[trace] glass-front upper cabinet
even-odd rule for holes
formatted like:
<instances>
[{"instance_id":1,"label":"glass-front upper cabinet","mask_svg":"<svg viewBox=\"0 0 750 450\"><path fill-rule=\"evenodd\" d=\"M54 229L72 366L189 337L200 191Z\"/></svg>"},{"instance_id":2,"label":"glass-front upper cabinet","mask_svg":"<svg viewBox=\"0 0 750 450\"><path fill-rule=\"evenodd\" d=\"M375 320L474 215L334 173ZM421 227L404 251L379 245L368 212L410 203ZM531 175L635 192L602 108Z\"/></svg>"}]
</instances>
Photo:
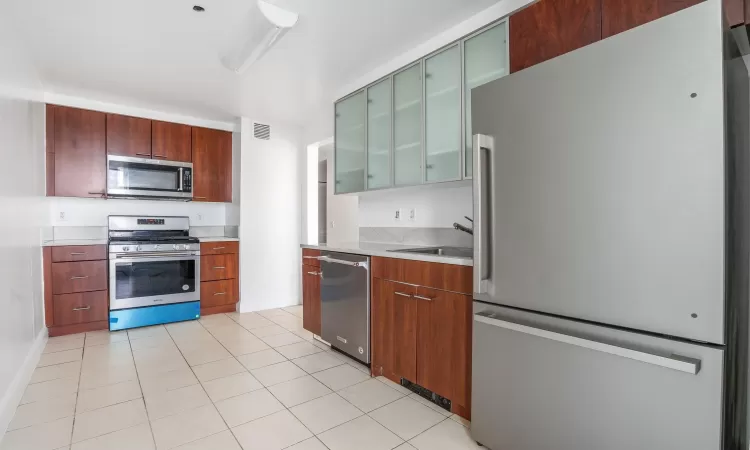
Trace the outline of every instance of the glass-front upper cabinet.
<instances>
[{"instance_id":1,"label":"glass-front upper cabinet","mask_svg":"<svg viewBox=\"0 0 750 450\"><path fill-rule=\"evenodd\" d=\"M507 75L509 66L507 48L507 21L504 21L464 41L464 78L465 100L465 166L464 177L472 177L473 150L472 145L473 139L471 111L471 90L477 87Z\"/></svg>"},{"instance_id":2,"label":"glass-front upper cabinet","mask_svg":"<svg viewBox=\"0 0 750 450\"><path fill-rule=\"evenodd\" d=\"M365 92L361 91L335 104L335 194L343 193L360 192L365 189Z\"/></svg>"},{"instance_id":3,"label":"glass-front upper cabinet","mask_svg":"<svg viewBox=\"0 0 750 450\"><path fill-rule=\"evenodd\" d=\"M461 67L460 50L457 44L425 59L425 138L426 182L434 182L461 179Z\"/></svg>"},{"instance_id":4,"label":"glass-front upper cabinet","mask_svg":"<svg viewBox=\"0 0 750 450\"><path fill-rule=\"evenodd\" d=\"M422 95L421 62L393 75L393 125L394 147L394 184L398 186L418 184L422 183Z\"/></svg>"},{"instance_id":5,"label":"glass-front upper cabinet","mask_svg":"<svg viewBox=\"0 0 750 450\"><path fill-rule=\"evenodd\" d=\"M367 189L376 189L391 186L391 171L390 167L391 141L391 79L387 78L367 88Z\"/></svg>"}]
</instances>

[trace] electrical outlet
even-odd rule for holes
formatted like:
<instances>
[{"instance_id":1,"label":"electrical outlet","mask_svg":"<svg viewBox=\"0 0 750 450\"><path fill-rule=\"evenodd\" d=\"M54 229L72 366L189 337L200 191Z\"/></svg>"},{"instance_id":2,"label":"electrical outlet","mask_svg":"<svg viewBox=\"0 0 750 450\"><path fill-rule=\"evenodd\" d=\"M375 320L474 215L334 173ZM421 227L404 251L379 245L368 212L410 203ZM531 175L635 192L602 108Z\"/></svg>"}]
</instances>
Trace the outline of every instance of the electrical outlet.
<instances>
[{"instance_id":1,"label":"electrical outlet","mask_svg":"<svg viewBox=\"0 0 750 450\"><path fill-rule=\"evenodd\" d=\"M330 221L330 225L332 229L335 228L335 221L331 220L333 221Z\"/></svg>"},{"instance_id":2,"label":"electrical outlet","mask_svg":"<svg viewBox=\"0 0 750 450\"><path fill-rule=\"evenodd\" d=\"M400 208L395 211L394 220L396 221L400 221L402 216Z\"/></svg>"},{"instance_id":3,"label":"electrical outlet","mask_svg":"<svg viewBox=\"0 0 750 450\"><path fill-rule=\"evenodd\" d=\"M413 222L414 221L416 220L416 210L415 208L411 208L409 212L409 220Z\"/></svg>"},{"instance_id":4,"label":"electrical outlet","mask_svg":"<svg viewBox=\"0 0 750 450\"><path fill-rule=\"evenodd\" d=\"M202 221L203 219L203 215L199 213L197 216L198 221Z\"/></svg>"},{"instance_id":5,"label":"electrical outlet","mask_svg":"<svg viewBox=\"0 0 750 450\"><path fill-rule=\"evenodd\" d=\"M62 221L66 220L66 215L64 211L61 211L59 214L59 219Z\"/></svg>"}]
</instances>

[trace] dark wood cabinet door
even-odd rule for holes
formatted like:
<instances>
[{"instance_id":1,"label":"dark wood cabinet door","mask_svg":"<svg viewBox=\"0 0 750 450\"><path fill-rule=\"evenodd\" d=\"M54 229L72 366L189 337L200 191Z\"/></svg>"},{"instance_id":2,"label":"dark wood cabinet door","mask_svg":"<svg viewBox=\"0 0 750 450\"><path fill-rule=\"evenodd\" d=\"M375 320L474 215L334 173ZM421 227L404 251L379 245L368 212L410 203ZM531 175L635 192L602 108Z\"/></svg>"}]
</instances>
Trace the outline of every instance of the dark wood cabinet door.
<instances>
[{"instance_id":1,"label":"dark wood cabinet door","mask_svg":"<svg viewBox=\"0 0 750 450\"><path fill-rule=\"evenodd\" d=\"M230 279L228 280L222 280L206 282L201 282L200 287L200 302L201 308L208 308L226 305L236 304L239 300L238 293L238 279Z\"/></svg>"},{"instance_id":2,"label":"dark wood cabinet door","mask_svg":"<svg viewBox=\"0 0 750 450\"><path fill-rule=\"evenodd\" d=\"M418 306L417 321L417 384L451 400L454 405L459 406L467 413L469 410L471 371L472 296L433 289L418 287L415 298Z\"/></svg>"},{"instance_id":3,"label":"dark wood cabinet door","mask_svg":"<svg viewBox=\"0 0 750 450\"><path fill-rule=\"evenodd\" d=\"M152 121L151 141L152 157L156 159L163 159L173 161L192 162L192 127L187 125L158 121Z\"/></svg>"},{"instance_id":4,"label":"dark wood cabinet door","mask_svg":"<svg viewBox=\"0 0 750 450\"><path fill-rule=\"evenodd\" d=\"M595 42L601 39L601 0L542 0L510 16L509 27L510 72L516 72Z\"/></svg>"},{"instance_id":5,"label":"dark wood cabinet door","mask_svg":"<svg viewBox=\"0 0 750 450\"><path fill-rule=\"evenodd\" d=\"M224 254L220 255L201 255L200 277L202 282L207 281L233 279L238 278L238 255L234 254Z\"/></svg>"},{"instance_id":6,"label":"dark wood cabinet door","mask_svg":"<svg viewBox=\"0 0 750 450\"><path fill-rule=\"evenodd\" d=\"M723 9L726 20L729 27L734 27L745 23L745 0L723 0Z\"/></svg>"},{"instance_id":7,"label":"dark wood cabinet door","mask_svg":"<svg viewBox=\"0 0 750 450\"><path fill-rule=\"evenodd\" d=\"M387 290L386 295L390 296L393 306L392 322L393 332L393 373L391 379L398 380L402 377L413 382L417 382L417 325L418 303L413 296L416 292L416 288L412 286L390 282L386 282Z\"/></svg>"},{"instance_id":8,"label":"dark wood cabinet door","mask_svg":"<svg viewBox=\"0 0 750 450\"><path fill-rule=\"evenodd\" d=\"M107 321L109 311L108 294L107 290L77 293L63 294L54 296L54 322L55 326L60 326L103 321Z\"/></svg>"},{"instance_id":9,"label":"dark wood cabinet door","mask_svg":"<svg viewBox=\"0 0 750 450\"><path fill-rule=\"evenodd\" d=\"M232 202L231 188L232 184L232 134L225 131L194 127L192 127L193 187L193 200L211 202Z\"/></svg>"},{"instance_id":10,"label":"dark wood cabinet door","mask_svg":"<svg viewBox=\"0 0 750 450\"><path fill-rule=\"evenodd\" d=\"M626 1L618 0L602 0L602 38L606 38L636 27L699 3L704 0L630 0ZM737 20L744 5L740 6L731 3L738 3L737 0L725 0L725 12L730 20Z\"/></svg>"},{"instance_id":11,"label":"dark wood cabinet door","mask_svg":"<svg viewBox=\"0 0 750 450\"><path fill-rule=\"evenodd\" d=\"M371 372L373 376L384 376L391 379L393 375L393 328L392 324L393 312L393 299L387 282L379 278L372 278L371 285Z\"/></svg>"},{"instance_id":12,"label":"dark wood cabinet door","mask_svg":"<svg viewBox=\"0 0 750 450\"><path fill-rule=\"evenodd\" d=\"M152 153L151 148L151 120L147 119L114 114L106 114L106 145L107 153L114 155L147 158L151 158Z\"/></svg>"},{"instance_id":13,"label":"dark wood cabinet door","mask_svg":"<svg viewBox=\"0 0 750 450\"><path fill-rule=\"evenodd\" d=\"M52 288L52 294L62 294L95 291L102 291L107 290L108 283L107 274L107 260L101 260L99 261L59 262L51 264Z\"/></svg>"},{"instance_id":14,"label":"dark wood cabinet door","mask_svg":"<svg viewBox=\"0 0 750 450\"><path fill-rule=\"evenodd\" d=\"M322 321L321 312L320 279L319 268L307 265L302 265L303 294L303 328L319 336L321 335Z\"/></svg>"},{"instance_id":15,"label":"dark wood cabinet door","mask_svg":"<svg viewBox=\"0 0 750 450\"><path fill-rule=\"evenodd\" d=\"M106 114L101 112L58 106L54 106L54 196L79 197L104 197L106 193Z\"/></svg>"}]
</instances>

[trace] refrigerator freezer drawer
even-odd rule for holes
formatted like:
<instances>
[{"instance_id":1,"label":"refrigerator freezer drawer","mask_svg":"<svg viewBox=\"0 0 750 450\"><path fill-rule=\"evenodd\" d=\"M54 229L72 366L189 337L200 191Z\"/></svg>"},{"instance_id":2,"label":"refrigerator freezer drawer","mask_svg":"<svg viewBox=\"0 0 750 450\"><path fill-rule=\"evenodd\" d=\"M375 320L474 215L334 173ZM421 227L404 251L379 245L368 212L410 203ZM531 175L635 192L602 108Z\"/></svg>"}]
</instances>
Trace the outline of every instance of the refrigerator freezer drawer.
<instances>
[{"instance_id":1,"label":"refrigerator freezer drawer","mask_svg":"<svg viewBox=\"0 0 750 450\"><path fill-rule=\"evenodd\" d=\"M567 450L598 449L619 450L643 449L720 450L722 434L722 376L724 352L722 348L703 346L504 308L475 303L472 383L472 437L493 450Z\"/></svg>"}]
</instances>

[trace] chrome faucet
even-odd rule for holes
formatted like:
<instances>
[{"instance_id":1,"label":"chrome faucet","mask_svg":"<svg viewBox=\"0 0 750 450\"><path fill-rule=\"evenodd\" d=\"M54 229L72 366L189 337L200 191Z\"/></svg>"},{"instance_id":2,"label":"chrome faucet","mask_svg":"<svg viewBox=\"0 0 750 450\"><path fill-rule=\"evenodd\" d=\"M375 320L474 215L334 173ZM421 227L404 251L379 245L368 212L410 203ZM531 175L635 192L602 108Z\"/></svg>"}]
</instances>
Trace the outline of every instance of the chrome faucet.
<instances>
[{"instance_id":1,"label":"chrome faucet","mask_svg":"<svg viewBox=\"0 0 750 450\"><path fill-rule=\"evenodd\" d=\"M462 225L457 222L453 224L454 229L462 231L471 235L473 235L473 229ZM464 218L473 223L472 219L466 216Z\"/></svg>"}]
</instances>

